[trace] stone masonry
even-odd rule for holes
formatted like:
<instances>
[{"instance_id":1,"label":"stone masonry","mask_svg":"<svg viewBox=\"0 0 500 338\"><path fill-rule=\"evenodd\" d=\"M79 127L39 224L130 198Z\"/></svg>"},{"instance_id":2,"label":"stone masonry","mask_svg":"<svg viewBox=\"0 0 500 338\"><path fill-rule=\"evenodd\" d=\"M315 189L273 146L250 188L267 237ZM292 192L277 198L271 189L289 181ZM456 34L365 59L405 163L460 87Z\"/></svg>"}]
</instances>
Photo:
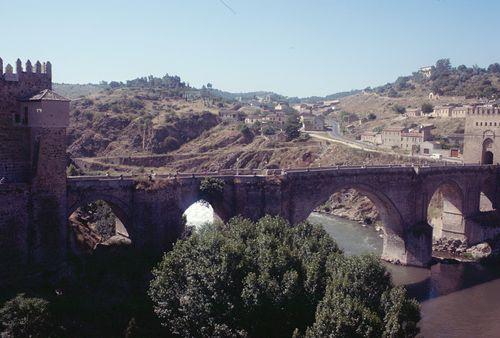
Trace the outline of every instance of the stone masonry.
<instances>
[{"instance_id":1,"label":"stone masonry","mask_svg":"<svg viewBox=\"0 0 500 338\"><path fill-rule=\"evenodd\" d=\"M199 189L201 180L209 176L216 177L224 181L224 188L221 194L211 197L208 201L223 220L239 215L255 220L267 214L283 216L292 224L304 221L313 210L329 199L332 194L342 189L353 188L370 198L377 208L385 227L383 259L404 264L422 266L429 264L431 258L432 228L427 222L427 211L432 195L440 188L443 196L443 220L442 233L449 237L468 240L471 245L481 241L492 232L484 230L481 225L480 194L487 195L495 210L500 202L500 167L495 165L477 165L426 167L392 166L362 167L350 167L257 171L241 170L237 172L180 174L175 177L156 177L146 182L130 177L66 177L66 131L69 113L69 101L51 91L51 65L36 63L34 68L28 61L24 71L20 60L16 64L16 74L11 66L4 68L0 59L0 267L0 288L21 281L40 279L44 281L58 278L69 258L68 217L80 206L99 200L107 202L126 228L136 253L159 256L171 247L183 232L182 215L189 206L203 197Z\"/></svg>"}]
</instances>

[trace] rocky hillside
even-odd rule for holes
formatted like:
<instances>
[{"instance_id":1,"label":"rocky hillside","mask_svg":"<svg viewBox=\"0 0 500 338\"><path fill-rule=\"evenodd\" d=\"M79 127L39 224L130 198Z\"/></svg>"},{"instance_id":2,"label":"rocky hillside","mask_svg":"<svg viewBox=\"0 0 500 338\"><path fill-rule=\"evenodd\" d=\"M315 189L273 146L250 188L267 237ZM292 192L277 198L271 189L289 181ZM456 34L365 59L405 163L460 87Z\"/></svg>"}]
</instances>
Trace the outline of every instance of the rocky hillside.
<instances>
[{"instance_id":1,"label":"rocky hillside","mask_svg":"<svg viewBox=\"0 0 500 338\"><path fill-rule=\"evenodd\" d=\"M220 122L215 114L216 110L214 104L209 105L199 99L189 99L171 95L171 91L166 91L161 88L109 88L73 101L68 132L68 150L73 157L88 157L133 154L141 154L163 153L177 149L185 143L199 136L202 132L215 126ZM218 105L225 106L220 101Z\"/></svg>"}]
</instances>

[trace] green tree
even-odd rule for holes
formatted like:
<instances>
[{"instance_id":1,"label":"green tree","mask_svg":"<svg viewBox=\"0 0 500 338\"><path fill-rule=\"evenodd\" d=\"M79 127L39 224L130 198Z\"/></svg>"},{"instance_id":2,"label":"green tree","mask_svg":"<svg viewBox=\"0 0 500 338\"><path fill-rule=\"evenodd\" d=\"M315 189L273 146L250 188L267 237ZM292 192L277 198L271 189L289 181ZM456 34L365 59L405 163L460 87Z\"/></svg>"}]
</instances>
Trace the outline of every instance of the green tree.
<instances>
[{"instance_id":1,"label":"green tree","mask_svg":"<svg viewBox=\"0 0 500 338\"><path fill-rule=\"evenodd\" d=\"M155 312L161 320L173 333L188 337L211 336L249 336L289 337L296 328L303 332L308 324L312 323L315 308L323 295L326 284L326 263L329 256L339 252L337 246L322 228L306 224L291 227L282 219L267 216L256 223L240 218L233 219L226 225L207 225L186 240L177 242L173 250L169 252L155 270L149 293L154 303Z\"/></svg>"},{"instance_id":2,"label":"green tree","mask_svg":"<svg viewBox=\"0 0 500 338\"><path fill-rule=\"evenodd\" d=\"M23 294L19 294L14 298L6 302L0 309L0 336L16 338L32 337L34 338L38 337L43 338L52 336L54 328L49 309L49 302L43 299L37 298L28 298Z\"/></svg>"},{"instance_id":3,"label":"green tree","mask_svg":"<svg viewBox=\"0 0 500 338\"><path fill-rule=\"evenodd\" d=\"M78 176L82 175L82 171L76 167L72 162L67 168L66 173L67 171L67 176Z\"/></svg>"},{"instance_id":4,"label":"green tree","mask_svg":"<svg viewBox=\"0 0 500 338\"><path fill-rule=\"evenodd\" d=\"M404 114L406 112L406 108L405 107L398 104L397 104L393 106L392 109L395 113L400 114Z\"/></svg>"},{"instance_id":5,"label":"green tree","mask_svg":"<svg viewBox=\"0 0 500 338\"><path fill-rule=\"evenodd\" d=\"M356 337L410 337L418 333L419 308L415 302L408 299L403 289L393 287L388 273L376 257L368 256L345 258L331 237L320 227L304 223L292 227L281 218L267 216L255 223L241 218L232 219L228 224L206 225L186 240L178 241L172 251L168 252L153 272L154 277L149 288L149 294L154 304L154 310L164 325L177 335L189 337L203 336L298 337L301 331L310 337L335 336Z\"/></svg>"},{"instance_id":6,"label":"green tree","mask_svg":"<svg viewBox=\"0 0 500 338\"><path fill-rule=\"evenodd\" d=\"M420 319L419 307L416 301L408 299L403 288L393 286L389 274L377 258L373 256L354 256L350 257L335 257L329 263L330 278L325 296L318 306L315 323L307 332L307 337L320 337L330 335L336 337L413 337L418 334L419 330L416 325Z\"/></svg>"},{"instance_id":7,"label":"green tree","mask_svg":"<svg viewBox=\"0 0 500 338\"><path fill-rule=\"evenodd\" d=\"M225 183L222 179L210 177L205 177L207 178L202 179L200 183L199 189L201 193L202 197L208 199L208 200L217 199L221 197L224 189Z\"/></svg>"},{"instance_id":8,"label":"green tree","mask_svg":"<svg viewBox=\"0 0 500 338\"><path fill-rule=\"evenodd\" d=\"M296 115L291 115L287 120L285 124L285 132L289 141L297 138L300 136L300 132L301 124L298 116Z\"/></svg>"},{"instance_id":9,"label":"green tree","mask_svg":"<svg viewBox=\"0 0 500 338\"><path fill-rule=\"evenodd\" d=\"M103 242L116 234L116 223L117 219L110 206L105 202L101 200L97 201L83 206L79 209L78 216L82 222L89 225L94 226L95 232L100 235Z\"/></svg>"},{"instance_id":10,"label":"green tree","mask_svg":"<svg viewBox=\"0 0 500 338\"><path fill-rule=\"evenodd\" d=\"M434 108L434 106L430 103L423 103L421 107L422 113L424 114L428 114L433 112Z\"/></svg>"}]
</instances>

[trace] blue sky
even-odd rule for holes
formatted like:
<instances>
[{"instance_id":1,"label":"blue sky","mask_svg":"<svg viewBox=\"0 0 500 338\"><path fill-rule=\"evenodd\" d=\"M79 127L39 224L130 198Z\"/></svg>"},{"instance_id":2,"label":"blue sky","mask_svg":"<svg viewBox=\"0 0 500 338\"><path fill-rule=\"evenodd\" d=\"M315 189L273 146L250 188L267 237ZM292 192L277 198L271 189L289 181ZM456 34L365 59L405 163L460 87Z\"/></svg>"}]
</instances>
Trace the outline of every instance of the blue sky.
<instances>
[{"instance_id":1,"label":"blue sky","mask_svg":"<svg viewBox=\"0 0 500 338\"><path fill-rule=\"evenodd\" d=\"M494 0L300 0L223 0L234 10L235 14L219 0L147 0L25 1L1 0L2 15L0 22L0 57L13 64L16 59L49 60L53 63L54 82L81 83L128 79L150 74L160 76L166 73L179 75L185 81L197 87L210 81L217 88L232 91L270 90L289 96L325 95L340 91L379 85L394 80L397 76L408 74L424 65L433 64L438 58L449 57L454 65L460 64L485 66L500 61L500 27L498 19L500 1Z\"/></svg>"}]
</instances>

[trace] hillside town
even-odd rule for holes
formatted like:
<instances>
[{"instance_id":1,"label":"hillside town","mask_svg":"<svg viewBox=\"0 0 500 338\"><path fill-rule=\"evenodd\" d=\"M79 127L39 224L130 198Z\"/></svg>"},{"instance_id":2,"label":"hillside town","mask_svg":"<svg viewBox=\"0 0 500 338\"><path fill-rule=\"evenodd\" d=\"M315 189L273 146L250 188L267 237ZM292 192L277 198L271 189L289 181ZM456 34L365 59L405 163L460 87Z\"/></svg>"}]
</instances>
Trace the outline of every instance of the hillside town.
<instances>
[{"instance_id":1,"label":"hillside town","mask_svg":"<svg viewBox=\"0 0 500 338\"><path fill-rule=\"evenodd\" d=\"M379 131L365 131L360 136L360 140L365 143L381 147L386 149L399 150L414 155L420 155L429 156L439 160L444 157L457 158L462 158L464 141L464 133L446 135L448 139L452 140L453 147L445 144L440 140L436 140L430 131L435 128L433 123L424 123L412 127L394 126L386 127ZM482 103L465 105L451 104L437 106L429 113L423 113L421 108L406 108L404 114L406 119L425 117L429 119L462 119L466 121L473 120L476 127L497 127L497 117L499 114L499 108L496 102L486 104ZM479 121L475 121L478 116L491 116L492 120L487 122Z\"/></svg>"}]
</instances>

